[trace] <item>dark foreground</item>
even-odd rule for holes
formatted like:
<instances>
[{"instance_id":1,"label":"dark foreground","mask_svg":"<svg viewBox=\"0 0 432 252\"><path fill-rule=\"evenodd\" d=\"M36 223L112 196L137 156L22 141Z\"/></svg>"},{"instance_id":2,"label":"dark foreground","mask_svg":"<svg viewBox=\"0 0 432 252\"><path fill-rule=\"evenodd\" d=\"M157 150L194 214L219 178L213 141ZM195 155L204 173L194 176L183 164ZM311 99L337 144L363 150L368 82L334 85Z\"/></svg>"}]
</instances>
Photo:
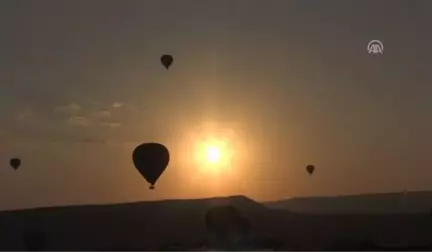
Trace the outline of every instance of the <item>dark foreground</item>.
<instances>
[{"instance_id":1,"label":"dark foreground","mask_svg":"<svg viewBox=\"0 0 432 252\"><path fill-rule=\"evenodd\" d=\"M321 252L333 252L333 251L337 252L341 251L352 252L400 252L411 251L415 252L432 251L432 245L426 246L399 246L401 247L390 246L384 247L386 246L364 245L358 245L346 246L341 246L337 245L322 249L289 249L285 248L273 249L248 249L234 250L234 252ZM117 248L113 249L108 249L98 251L100 252L221 252L224 250L198 249L193 250L189 249L158 249L154 250L138 249Z\"/></svg>"},{"instance_id":2,"label":"dark foreground","mask_svg":"<svg viewBox=\"0 0 432 252\"><path fill-rule=\"evenodd\" d=\"M376 214L336 215L300 214L284 210L271 209L261 204L242 196L235 197L191 200L179 200L96 206L80 206L49 208L4 212L0 213L0 250L142 250L212 250L216 249L227 250L366 250L372 251L383 250L432 250L432 217L428 214ZM205 220L206 211L220 205L232 205L250 222L247 236L242 243L221 247L215 242L211 242Z\"/></svg>"}]
</instances>

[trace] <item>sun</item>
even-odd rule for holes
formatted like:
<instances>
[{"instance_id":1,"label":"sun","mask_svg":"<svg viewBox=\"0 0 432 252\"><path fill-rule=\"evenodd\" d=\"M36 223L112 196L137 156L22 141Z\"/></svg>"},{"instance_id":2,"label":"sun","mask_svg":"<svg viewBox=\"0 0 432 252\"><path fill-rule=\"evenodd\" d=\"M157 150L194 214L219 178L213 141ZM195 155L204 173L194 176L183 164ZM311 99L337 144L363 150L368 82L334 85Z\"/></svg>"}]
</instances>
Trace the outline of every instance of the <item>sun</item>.
<instances>
[{"instance_id":1,"label":"sun","mask_svg":"<svg viewBox=\"0 0 432 252\"><path fill-rule=\"evenodd\" d=\"M207 159L210 163L215 164L219 162L221 158L221 151L218 147L214 146L209 146L207 149Z\"/></svg>"},{"instance_id":2,"label":"sun","mask_svg":"<svg viewBox=\"0 0 432 252\"><path fill-rule=\"evenodd\" d=\"M193 162L199 170L200 172L212 174L219 174L231 169L233 156L233 150L232 146L228 140L222 137L212 136L207 136L200 138L195 140L195 141L192 153Z\"/></svg>"},{"instance_id":3,"label":"sun","mask_svg":"<svg viewBox=\"0 0 432 252\"><path fill-rule=\"evenodd\" d=\"M185 171L186 176L191 179L203 181L203 179L210 181L214 181L218 183L225 183L228 178L240 178L245 166L249 161L249 152L243 140L244 135L238 129L238 125L220 125L216 123L204 123L191 128L184 133L184 139L178 142L178 160L179 164Z\"/></svg>"}]
</instances>

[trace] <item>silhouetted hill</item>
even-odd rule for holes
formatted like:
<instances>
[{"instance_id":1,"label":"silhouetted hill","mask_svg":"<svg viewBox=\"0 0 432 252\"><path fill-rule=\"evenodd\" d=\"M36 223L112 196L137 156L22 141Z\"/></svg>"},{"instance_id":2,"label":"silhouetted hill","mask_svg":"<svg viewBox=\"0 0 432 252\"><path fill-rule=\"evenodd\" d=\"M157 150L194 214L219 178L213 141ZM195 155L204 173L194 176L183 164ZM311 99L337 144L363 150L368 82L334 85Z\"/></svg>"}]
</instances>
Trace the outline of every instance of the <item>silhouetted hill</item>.
<instances>
[{"instance_id":1,"label":"silhouetted hill","mask_svg":"<svg viewBox=\"0 0 432 252\"><path fill-rule=\"evenodd\" d=\"M355 250L360 245L364 248L365 240L369 247L375 248L379 245L408 246L424 247L430 241L432 230L432 219L429 214L357 215L308 215L296 214L286 210L270 209L244 196L186 200L171 200L104 205L58 207L0 212L0 250L25 250L24 243L31 243L33 247L43 247L47 250L116 250L177 250L206 250L208 242L205 224L205 212L213 206L231 204L250 221L251 249L261 250L270 248L284 250L316 250L328 248L344 248L349 247ZM341 243L340 240L349 242Z\"/></svg>"},{"instance_id":2,"label":"silhouetted hill","mask_svg":"<svg viewBox=\"0 0 432 252\"><path fill-rule=\"evenodd\" d=\"M32 209L0 212L0 228L1 240L0 249L13 249L27 230L32 229L41 230L51 238L50 246L54 249L61 249L65 247L78 250L83 247L93 249L100 248L100 246L108 241L112 242L111 246L123 247L125 243L132 247L140 248L144 246L155 246L168 240L172 243L184 243L200 241L205 242L206 238L204 222L205 212L212 207L229 204L235 207L244 215L249 218L266 211L266 207L244 196L233 196L202 199L180 200L168 200L148 202L138 202L121 204L56 207L38 208Z\"/></svg>"},{"instance_id":3,"label":"silhouetted hill","mask_svg":"<svg viewBox=\"0 0 432 252\"><path fill-rule=\"evenodd\" d=\"M276 209L287 209L293 212L302 213L325 214L422 214L429 213L432 208L432 192L423 191L425 192L384 193L378 194L371 194L329 197L317 197L295 198L272 202L262 203L268 207Z\"/></svg>"}]
</instances>

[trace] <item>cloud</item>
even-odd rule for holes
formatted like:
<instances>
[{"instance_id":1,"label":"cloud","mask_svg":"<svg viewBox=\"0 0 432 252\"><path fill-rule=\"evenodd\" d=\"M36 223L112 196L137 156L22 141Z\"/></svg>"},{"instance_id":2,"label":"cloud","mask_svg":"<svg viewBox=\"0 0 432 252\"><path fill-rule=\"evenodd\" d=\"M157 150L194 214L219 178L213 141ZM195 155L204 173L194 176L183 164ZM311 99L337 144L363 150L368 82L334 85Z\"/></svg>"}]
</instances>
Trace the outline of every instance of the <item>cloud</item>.
<instances>
[{"instance_id":1,"label":"cloud","mask_svg":"<svg viewBox=\"0 0 432 252\"><path fill-rule=\"evenodd\" d=\"M124 106L124 104L119 102L114 102L112 105L113 108L120 108Z\"/></svg>"},{"instance_id":2,"label":"cloud","mask_svg":"<svg viewBox=\"0 0 432 252\"><path fill-rule=\"evenodd\" d=\"M90 121L85 117L81 116L73 116L68 119L68 123L72 125L85 127L90 125Z\"/></svg>"},{"instance_id":3,"label":"cloud","mask_svg":"<svg viewBox=\"0 0 432 252\"><path fill-rule=\"evenodd\" d=\"M82 143L96 143L105 144L107 141L103 139L101 139L90 137L85 137L87 138L78 139L77 142Z\"/></svg>"},{"instance_id":4,"label":"cloud","mask_svg":"<svg viewBox=\"0 0 432 252\"><path fill-rule=\"evenodd\" d=\"M82 110L82 107L76 103L71 103L71 104L64 106L58 106L54 108L54 111L58 113L71 113Z\"/></svg>"},{"instance_id":5,"label":"cloud","mask_svg":"<svg viewBox=\"0 0 432 252\"><path fill-rule=\"evenodd\" d=\"M28 110L21 112L16 115L16 119L20 121L28 120L32 118L34 115L33 111L29 110Z\"/></svg>"},{"instance_id":6,"label":"cloud","mask_svg":"<svg viewBox=\"0 0 432 252\"><path fill-rule=\"evenodd\" d=\"M101 123L102 128L103 127L110 128L119 128L121 127L121 123L115 122L105 122Z\"/></svg>"},{"instance_id":7,"label":"cloud","mask_svg":"<svg viewBox=\"0 0 432 252\"><path fill-rule=\"evenodd\" d=\"M97 111L95 114L96 117L99 118L106 118L111 116L111 112L107 110L99 110L101 111Z\"/></svg>"}]
</instances>

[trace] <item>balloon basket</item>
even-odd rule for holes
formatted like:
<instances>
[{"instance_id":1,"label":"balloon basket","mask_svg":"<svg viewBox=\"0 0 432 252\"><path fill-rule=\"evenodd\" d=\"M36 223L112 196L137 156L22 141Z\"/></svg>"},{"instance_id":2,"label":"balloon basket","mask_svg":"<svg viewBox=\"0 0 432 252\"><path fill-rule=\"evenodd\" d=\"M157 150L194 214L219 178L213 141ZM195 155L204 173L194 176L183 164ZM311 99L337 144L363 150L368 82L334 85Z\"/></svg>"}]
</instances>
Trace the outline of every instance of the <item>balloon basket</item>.
<instances>
[{"instance_id":1,"label":"balloon basket","mask_svg":"<svg viewBox=\"0 0 432 252\"><path fill-rule=\"evenodd\" d=\"M149 188L150 190L154 190L155 188L154 184L153 186L152 184Z\"/></svg>"}]
</instances>

